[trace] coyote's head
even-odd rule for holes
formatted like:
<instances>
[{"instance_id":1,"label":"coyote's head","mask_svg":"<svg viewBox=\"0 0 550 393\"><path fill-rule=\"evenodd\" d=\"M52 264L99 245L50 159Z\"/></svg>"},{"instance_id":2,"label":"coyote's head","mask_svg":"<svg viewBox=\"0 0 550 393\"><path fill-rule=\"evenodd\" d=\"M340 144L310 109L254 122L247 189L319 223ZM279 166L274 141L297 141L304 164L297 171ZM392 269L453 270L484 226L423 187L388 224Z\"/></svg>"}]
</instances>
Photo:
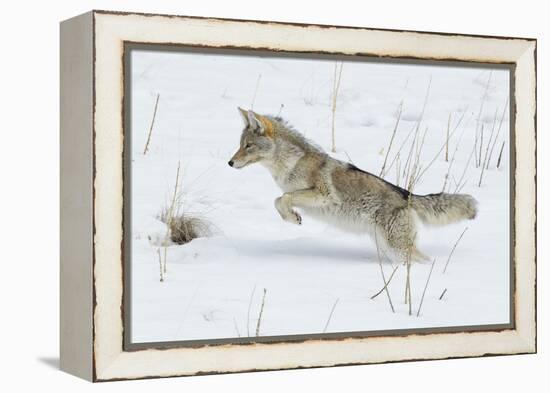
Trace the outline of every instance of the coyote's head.
<instances>
[{"instance_id":1,"label":"coyote's head","mask_svg":"<svg viewBox=\"0 0 550 393\"><path fill-rule=\"evenodd\" d=\"M228 162L229 166L239 169L245 166L253 163L271 159L274 153L275 144L274 141L274 125L272 120L266 117L255 113L251 110L248 111L238 108L238 110L244 122L244 128L241 136L239 149Z\"/></svg>"}]
</instances>

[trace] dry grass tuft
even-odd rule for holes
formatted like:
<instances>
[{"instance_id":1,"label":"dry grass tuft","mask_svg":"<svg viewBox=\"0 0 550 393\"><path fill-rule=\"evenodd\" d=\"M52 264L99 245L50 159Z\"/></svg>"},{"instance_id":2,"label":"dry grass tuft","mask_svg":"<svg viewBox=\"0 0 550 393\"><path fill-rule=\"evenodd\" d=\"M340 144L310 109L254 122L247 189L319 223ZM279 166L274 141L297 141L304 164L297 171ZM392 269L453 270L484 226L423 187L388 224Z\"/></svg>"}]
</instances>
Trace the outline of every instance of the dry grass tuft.
<instances>
[{"instance_id":1,"label":"dry grass tuft","mask_svg":"<svg viewBox=\"0 0 550 393\"><path fill-rule=\"evenodd\" d=\"M212 233L210 222L203 218L184 214L180 214L173 216L171 220L165 220L163 216L160 219L168 225L171 241L176 244L185 244L197 238L210 236Z\"/></svg>"}]
</instances>

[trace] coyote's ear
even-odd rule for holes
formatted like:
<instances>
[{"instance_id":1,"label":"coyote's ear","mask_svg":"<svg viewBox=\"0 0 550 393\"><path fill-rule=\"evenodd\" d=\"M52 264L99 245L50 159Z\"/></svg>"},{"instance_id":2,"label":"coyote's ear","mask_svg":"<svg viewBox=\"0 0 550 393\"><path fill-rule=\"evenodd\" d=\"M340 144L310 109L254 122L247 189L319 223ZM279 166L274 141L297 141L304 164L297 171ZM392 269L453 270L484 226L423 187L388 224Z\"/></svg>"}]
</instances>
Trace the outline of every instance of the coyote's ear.
<instances>
[{"instance_id":1,"label":"coyote's ear","mask_svg":"<svg viewBox=\"0 0 550 393\"><path fill-rule=\"evenodd\" d=\"M260 115L258 115L251 110L247 110L247 117L249 128L254 131L260 134L264 134L263 133L262 127L263 125L260 119Z\"/></svg>"},{"instance_id":2,"label":"coyote's ear","mask_svg":"<svg viewBox=\"0 0 550 393\"><path fill-rule=\"evenodd\" d=\"M240 107L237 108L241 117L243 121L245 126L248 127L249 125L248 115L247 111L243 109Z\"/></svg>"},{"instance_id":3,"label":"coyote's ear","mask_svg":"<svg viewBox=\"0 0 550 393\"><path fill-rule=\"evenodd\" d=\"M248 110L248 116L249 128L258 134L269 137L273 137L273 124L269 119L265 117L255 113L251 110Z\"/></svg>"}]
</instances>

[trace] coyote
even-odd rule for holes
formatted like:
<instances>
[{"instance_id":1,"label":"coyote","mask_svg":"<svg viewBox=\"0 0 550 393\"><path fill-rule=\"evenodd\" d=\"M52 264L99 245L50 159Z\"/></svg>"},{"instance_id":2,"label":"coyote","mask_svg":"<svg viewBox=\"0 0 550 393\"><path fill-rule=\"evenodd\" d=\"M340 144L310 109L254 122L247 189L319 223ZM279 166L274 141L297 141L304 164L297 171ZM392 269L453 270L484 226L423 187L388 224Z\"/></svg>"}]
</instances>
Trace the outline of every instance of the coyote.
<instances>
[{"instance_id":1,"label":"coyote","mask_svg":"<svg viewBox=\"0 0 550 393\"><path fill-rule=\"evenodd\" d=\"M298 208L302 212L345 230L368 234L375 240L378 247L403 261L425 261L429 258L418 250L416 244L416 224L418 220L427 225L443 225L465 219L475 219L477 212L477 202L472 196L464 194L451 194L443 193L424 195L416 195L377 176L362 170L351 164L331 157L319 147L295 130L282 118L258 114L238 108L245 125L240 140L240 147L228 163L231 167L239 169L256 162L260 163L267 168L284 194L275 199L275 207L283 219L295 224L301 224L303 217L293 208Z\"/></svg>"}]
</instances>

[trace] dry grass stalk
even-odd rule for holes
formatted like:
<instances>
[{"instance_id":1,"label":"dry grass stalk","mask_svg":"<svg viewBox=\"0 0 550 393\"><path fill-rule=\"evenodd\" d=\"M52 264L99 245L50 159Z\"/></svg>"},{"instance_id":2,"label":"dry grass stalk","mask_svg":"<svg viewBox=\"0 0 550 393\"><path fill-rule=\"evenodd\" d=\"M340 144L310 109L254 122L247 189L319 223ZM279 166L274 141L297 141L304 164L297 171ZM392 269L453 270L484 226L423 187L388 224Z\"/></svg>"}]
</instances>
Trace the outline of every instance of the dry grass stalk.
<instances>
[{"instance_id":1,"label":"dry grass stalk","mask_svg":"<svg viewBox=\"0 0 550 393\"><path fill-rule=\"evenodd\" d=\"M160 276L160 282L164 282L163 262L162 259L160 249L161 248L157 248L158 260L159 260Z\"/></svg>"},{"instance_id":2,"label":"dry grass stalk","mask_svg":"<svg viewBox=\"0 0 550 393\"><path fill-rule=\"evenodd\" d=\"M407 189L412 192L417 183L418 183L419 177L422 167L420 163L421 155L425 141L428 130L427 126L419 146L418 144L417 145L416 153L412 170L408 176L408 178L406 181Z\"/></svg>"},{"instance_id":3,"label":"dry grass stalk","mask_svg":"<svg viewBox=\"0 0 550 393\"><path fill-rule=\"evenodd\" d=\"M339 301L339 298L337 298L332 307L328 318L323 330L323 334L324 333L326 332L330 322L335 309Z\"/></svg>"},{"instance_id":4,"label":"dry grass stalk","mask_svg":"<svg viewBox=\"0 0 550 393\"><path fill-rule=\"evenodd\" d=\"M480 136L479 153L476 157L476 162L478 163L476 167L482 166L481 165L481 157L483 149L484 137L484 125L482 124L480 132Z\"/></svg>"},{"instance_id":5,"label":"dry grass stalk","mask_svg":"<svg viewBox=\"0 0 550 393\"><path fill-rule=\"evenodd\" d=\"M445 155L445 161L448 162L449 158L448 156L449 152L449 137L451 121L451 117L452 113L449 113L448 122L446 133Z\"/></svg>"},{"instance_id":6,"label":"dry grass stalk","mask_svg":"<svg viewBox=\"0 0 550 393\"><path fill-rule=\"evenodd\" d=\"M170 240L176 244L185 244L197 238L211 235L211 223L203 218L198 217L186 214L178 214L174 215L169 225L170 235Z\"/></svg>"},{"instance_id":7,"label":"dry grass stalk","mask_svg":"<svg viewBox=\"0 0 550 393\"><path fill-rule=\"evenodd\" d=\"M284 107L284 104L281 104L278 112L276 116L279 117L281 114Z\"/></svg>"},{"instance_id":8,"label":"dry grass stalk","mask_svg":"<svg viewBox=\"0 0 550 393\"><path fill-rule=\"evenodd\" d=\"M250 315L252 303L256 288L256 284L253 288L249 301L248 309L247 314L247 336L250 337Z\"/></svg>"},{"instance_id":9,"label":"dry grass stalk","mask_svg":"<svg viewBox=\"0 0 550 393\"><path fill-rule=\"evenodd\" d=\"M233 317L234 326L238 337L240 338L241 336L237 323L235 317Z\"/></svg>"},{"instance_id":10,"label":"dry grass stalk","mask_svg":"<svg viewBox=\"0 0 550 393\"><path fill-rule=\"evenodd\" d=\"M479 131L481 123L481 119L483 112L485 102L487 98L491 80L492 78L492 71L490 71L489 75L482 98L476 122L475 138L475 142L474 143L476 147L476 151L477 150L478 144L478 139ZM476 161L475 163L477 169L481 163L479 162L478 161L478 157L476 154Z\"/></svg>"},{"instance_id":11,"label":"dry grass stalk","mask_svg":"<svg viewBox=\"0 0 550 393\"><path fill-rule=\"evenodd\" d=\"M455 158L461 144L462 138L466 130L465 126L458 140L454 150L450 161L449 164L447 172L444 178L444 184L441 192L445 192L447 185L448 182L451 176L451 171L455 161Z\"/></svg>"},{"instance_id":12,"label":"dry grass stalk","mask_svg":"<svg viewBox=\"0 0 550 393\"><path fill-rule=\"evenodd\" d=\"M405 299L405 303L408 304L408 311L409 315L412 315L412 306L411 283L411 265L412 261L411 259L414 246L416 238L416 233L411 240L409 245L405 263L406 263L406 276ZM408 206L409 212L411 209L412 198L409 195L408 202ZM410 220L411 214L409 214L409 222ZM408 225L410 228L410 221Z\"/></svg>"},{"instance_id":13,"label":"dry grass stalk","mask_svg":"<svg viewBox=\"0 0 550 393\"><path fill-rule=\"evenodd\" d=\"M403 101L401 101L398 108L398 113L395 125L389 142L384 161L379 176L383 178L385 175L385 169L387 162L388 157L397 131L402 113L403 105Z\"/></svg>"},{"instance_id":14,"label":"dry grass stalk","mask_svg":"<svg viewBox=\"0 0 550 393\"><path fill-rule=\"evenodd\" d=\"M417 126L416 128L413 139L411 143L408 155L406 160L404 166L403 174L402 175L404 180L404 184L406 187L409 182L410 171L413 160L413 152L415 148L418 144L419 129ZM415 149L418 150L418 147Z\"/></svg>"},{"instance_id":15,"label":"dry grass stalk","mask_svg":"<svg viewBox=\"0 0 550 393\"><path fill-rule=\"evenodd\" d=\"M334 77L332 97L332 133L331 131L332 139L332 146L331 151L336 153L335 136L335 116L337 104L337 99L340 86L341 78L343 67L343 62L340 62L340 66L338 69L338 62L335 62Z\"/></svg>"},{"instance_id":16,"label":"dry grass stalk","mask_svg":"<svg viewBox=\"0 0 550 393\"><path fill-rule=\"evenodd\" d=\"M147 153L154 125L157 111L158 104L160 96L160 94L157 94L151 123L149 129L148 135L144 149L143 153L144 155Z\"/></svg>"},{"instance_id":17,"label":"dry grass stalk","mask_svg":"<svg viewBox=\"0 0 550 393\"><path fill-rule=\"evenodd\" d=\"M447 291L447 288L445 288L439 297L439 300L442 300Z\"/></svg>"},{"instance_id":18,"label":"dry grass stalk","mask_svg":"<svg viewBox=\"0 0 550 393\"><path fill-rule=\"evenodd\" d=\"M257 79L253 96L250 108L253 109L255 102L257 94L259 87L260 81L263 75L259 74Z\"/></svg>"},{"instance_id":19,"label":"dry grass stalk","mask_svg":"<svg viewBox=\"0 0 550 393\"><path fill-rule=\"evenodd\" d=\"M495 113L492 127L488 143L487 144L482 166L480 173L480 179L479 177L478 187L481 187L483 177L486 167L488 167L488 163L487 162L489 153L489 149L492 141L497 119L498 111L498 107L495 111Z\"/></svg>"},{"instance_id":20,"label":"dry grass stalk","mask_svg":"<svg viewBox=\"0 0 550 393\"><path fill-rule=\"evenodd\" d=\"M397 157L396 168L396 184L398 187L400 182L401 164L400 159L400 155L398 153Z\"/></svg>"},{"instance_id":21,"label":"dry grass stalk","mask_svg":"<svg viewBox=\"0 0 550 393\"><path fill-rule=\"evenodd\" d=\"M419 317L426 291L429 283L436 260L434 259L432 263L428 277L422 294L420 303L417 312L416 316Z\"/></svg>"},{"instance_id":22,"label":"dry grass stalk","mask_svg":"<svg viewBox=\"0 0 550 393\"><path fill-rule=\"evenodd\" d=\"M487 162L487 168L485 169L489 169L490 162L493 154L493 152L501 130L505 114L508 107L509 101L508 97L507 99L503 109L499 122L499 124L496 135L493 141Z\"/></svg>"},{"instance_id":23,"label":"dry grass stalk","mask_svg":"<svg viewBox=\"0 0 550 393\"><path fill-rule=\"evenodd\" d=\"M257 322L255 334L257 338L260 334L260 332L261 322L263 314L265 303L266 293L267 291L264 287L263 292L263 294L261 306Z\"/></svg>"},{"instance_id":24,"label":"dry grass stalk","mask_svg":"<svg viewBox=\"0 0 550 393\"><path fill-rule=\"evenodd\" d=\"M505 142L506 141L503 141L498 158L497 165L497 169L499 169L501 164L502 155L504 150Z\"/></svg>"},{"instance_id":25,"label":"dry grass stalk","mask_svg":"<svg viewBox=\"0 0 550 393\"><path fill-rule=\"evenodd\" d=\"M406 137L401 144L390 164L386 169L385 171L386 175L392 169L394 164L395 164L398 157L400 156L401 152L406 144L410 137L416 129L416 126L415 126L411 128Z\"/></svg>"},{"instance_id":26,"label":"dry grass stalk","mask_svg":"<svg viewBox=\"0 0 550 393\"><path fill-rule=\"evenodd\" d=\"M461 186L468 168L470 164L472 158L475 152L475 148L476 146L474 144L474 148L471 153L464 168L463 172L457 184L454 192L456 193L460 192L459 191L461 187L462 189L463 185Z\"/></svg>"},{"instance_id":27,"label":"dry grass stalk","mask_svg":"<svg viewBox=\"0 0 550 393\"><path fill-rule=\"evenodd\" d=\"M461 234L455 243L451 251L444 267L443 273L445 273L450 262L452 256L458 244L467 230L468 230L468 227L465 227L464 231Z\"/></svg>"},{"instance_id":28,"label":"dry grass stalk","mask_svg":"<svg viewBox=\"0 0 550 393\"><path fill-rule=\"evenodd\" d=\"M378 241L377 236L377 230L375 226L375 241L377 252L378 261L384 285L383 289L386 293L390 307L393 313L395 313L395 310L391 298L388 287L388 281L386 280L384 272L380 255L380 250Z\"/></svg>"},{"instance_id":29,"label":"dry grass stalk","mask_svg":"<svg viewBox=\"0 0 550 393\"><path fill-rule=\"evenodd\" d=\"M432 77L430 76L422 109L418 119L416 125L415 133L405 165L404 178L404 184L411 187L414 182L414 178L417 176L416 171L418 170L420 157L421 152L428 129L426 128L421 144L419 138L421 133L420 129L427 105L432 81ZM413 155L412 156L413 149L415 152L415 162L412 161ZM413 170L411 174L411 166Z\"/></svg>"},{"instance_id":30,"label":"dry grass stalk","mask_svg":"<svg viewBox=\"0 0 550 393\"><path fill-rule=\"evenodd\" d=\"M372 301L374 299L384 291L385 291L388 286L393 278L395 274L395 273L399 267L399 265L396 265L387 281L384 285L378 292L371 296Z\"/></svg>"},{"instance_id":31,"label":"dry grass stalk","mask_svg":"<svg viewBox=\"0 0 550 393\"><path fill-rule=\"evenodd\" d=\"M180 170L180 163L178 160L178 164L176 174L176 178L173 195L167 212L166 213L165 221L167 225L167 231L165 236L164 247L164 260L163 262L164 272L166 275L167 267L167 255L168 241L171 235L171 229L173 224L174 214L175 211L177 198L179 190Z\"/></svg>"},{"instance_id":32,"label":"dry grass stalk","mask_svg":"<svg viewBox=\"0 0 550 393\"><path fill-rule=\"evenodd\" d=\"M428 165L421 170L416 179L416 183L418 184L420 180L423 176L434 163L444 149L446 144L444 143L436 154L428 164ZM466 112L466 110L465 110L462 115L461 117L450 134L449 138L453 138L452 137L456 132L461 124Z\"/></svg>"},{"instance_id":33,"label":"dry grass stalk","mask_svg":"<svg viewBox=\"0 0 550 393\"><path fill-rule=\"evenodd\" d=\"M412 308L411 291L410 278L411 268L411 264L410 257L407 257L406 268L406 277L405 298L405 304L408 304L408 311L409 315L412 315Z\"/></svg>"}]
</instances>

